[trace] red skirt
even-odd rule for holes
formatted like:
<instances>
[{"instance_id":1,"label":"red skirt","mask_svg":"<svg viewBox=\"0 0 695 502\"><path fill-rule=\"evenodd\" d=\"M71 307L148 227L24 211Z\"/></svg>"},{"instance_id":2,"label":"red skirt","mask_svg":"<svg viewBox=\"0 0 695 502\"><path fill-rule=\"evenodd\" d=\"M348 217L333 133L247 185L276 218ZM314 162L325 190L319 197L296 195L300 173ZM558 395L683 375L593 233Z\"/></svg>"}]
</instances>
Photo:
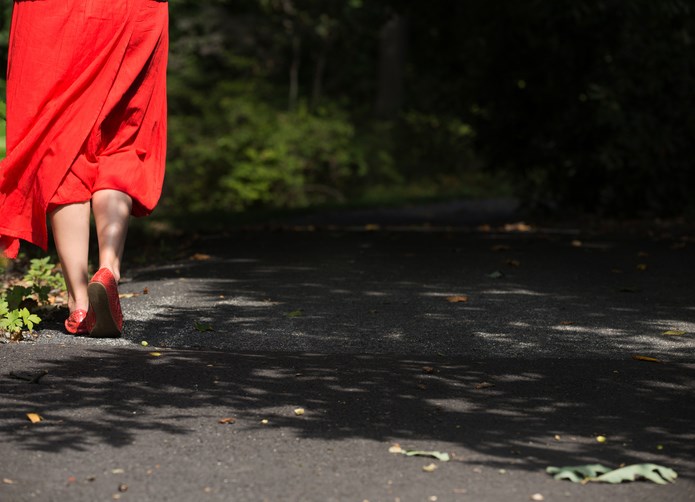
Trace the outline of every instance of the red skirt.
<instances>
[{"instance_id":1,"label":"red skirt","mask_svg":"<svg viewBox=\"0 0 695 502\"><path fill-rule=\"evenodd\" d=\"M133 216L147 215L155 208L161 194L166 154L166 68L168 49L168 4L160 0L71 0L49 1L15 0L11 28L7 85L7 156L0 165L0 246L8 258L17 257L19 238L47 248L46 213L61 205L89 201L94 192L104 189L115 189L126 193L133 198Z\"/></svg>"}]
</instances>

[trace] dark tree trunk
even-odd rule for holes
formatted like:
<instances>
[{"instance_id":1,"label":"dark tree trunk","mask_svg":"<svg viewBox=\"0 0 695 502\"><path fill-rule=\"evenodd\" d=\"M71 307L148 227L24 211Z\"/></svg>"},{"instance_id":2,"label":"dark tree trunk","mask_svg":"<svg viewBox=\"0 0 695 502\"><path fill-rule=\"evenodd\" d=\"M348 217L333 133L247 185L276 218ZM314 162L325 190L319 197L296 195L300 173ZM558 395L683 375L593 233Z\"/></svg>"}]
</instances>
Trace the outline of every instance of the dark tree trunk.
<instances>
[{"instance_id":1,"label":"dark tree trunk","mask_svg":"<svg viewBox=\"0 0 695 502\"><path fill-rule=\"evenodd\" d=\"M399 14L395 14L381 27L380 36L378 82L378 91L375 108L376 114L380 117L388 119L395 118L402 107L404 102L404 86L406 51L407 33L407 19Z\"/></svg>"}]
</instances>

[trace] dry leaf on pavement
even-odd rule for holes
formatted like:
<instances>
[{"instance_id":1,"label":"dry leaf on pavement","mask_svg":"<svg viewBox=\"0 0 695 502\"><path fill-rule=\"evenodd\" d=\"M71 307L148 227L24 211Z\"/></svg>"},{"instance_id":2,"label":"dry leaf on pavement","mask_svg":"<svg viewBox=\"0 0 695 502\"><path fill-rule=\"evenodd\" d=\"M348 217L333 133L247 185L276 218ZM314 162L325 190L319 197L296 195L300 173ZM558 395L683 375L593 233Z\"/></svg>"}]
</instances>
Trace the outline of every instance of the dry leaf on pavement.
<instances>
[{"instance_id":1,"label":"dry leaf on pavement","mask_svg":"<svg viewBox=\"0 0 695 502\"><path fill-rule=\"evenodd\" d=\"M453 303L459 303L464 302L464 303L469 301L469 297L466 295L456 295L454 296L450 296L446 298L448 302Z\"/></svg>"},{"instance_id":2,"label":"dry leaf on pavement","mask_svg":"<svg viewBox=\"0 0 695 502\"><path fill-rule=\"evenodd\" d=\"M38 423L42 421L43 420L41 416L39 414L35 413L27 413L26 415L29 421L30 419L31 423Z\"/></svg>"},{"instance_id":3,"label":"dry leaf on pavement","mask_svg":"<svg viewBox=\"0 0 695 502\"><path fill-rule=\"evenodd\" d=\"M656 358L648 356L636 355L632 355L632 359L639 361L652 362L656 363L660 363L663 362Z\"/></svg>"}]
</instances>

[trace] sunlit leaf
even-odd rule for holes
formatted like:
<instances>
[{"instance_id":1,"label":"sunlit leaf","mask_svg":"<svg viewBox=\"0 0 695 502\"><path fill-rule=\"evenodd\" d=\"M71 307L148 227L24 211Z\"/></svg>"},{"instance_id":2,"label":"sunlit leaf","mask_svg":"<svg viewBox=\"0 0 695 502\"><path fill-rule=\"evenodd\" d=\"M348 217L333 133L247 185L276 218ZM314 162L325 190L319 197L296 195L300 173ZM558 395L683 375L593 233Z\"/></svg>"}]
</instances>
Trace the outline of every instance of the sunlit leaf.
<instances>
[{"instance_id":1,"label":"sunlit leaf","mask_svg":"<svg viewBox=\"0 0 695 502\"><path fill-rule=\"evenodd\" d=\"M450 456L447 452L431 451L409 450L402 450L402 454L410 457L414 456L423 457L429 457L434 458L443 462L447 462L450 460Z\"/></svg>"},{"instance_id":2,"label":"sunlit leaf","mask_svg":"<svg viewBox=\"0 0 695 502\"><path fill-rule=\"evenodd\" d=\"M655 464L644 463L646 464L636 464L612 470L604 466L599 464L565 467L549 467L545 470L556 479L566 479L576 483L595 482L604 482L614 484L621 483L627 481L634 481L638 479L643 478L658 484L666 484L669 482L674 482L678 476L676 472L669 468Z\"/></svg>"},{"instance_id":3,"label":"sunlit leaf","mask_svg":"<svg viewBox=\"0 0 695 502\"><path fill-rule=\"evenodd\" d=\"M303 315L303 311L302 309L298 309L287 313L287 317L291 318L295 318L300 317Z\"/></svg>"},{"instance_id":4,"label":"sunlit leaf","mask_svg":"<svg viewBox=\"0 0 695 502\"><path fill-rule=\"evenodd\" d=\"M682 336L687 334L687 332L679 330L668 330L662 333L663 335L672 336Z\"/></svg>"},{"instance_id":5,"label":"sunlit leaf","mask_svg":"<svg viewBox=\"0 0 695 502\"><path fill-rule=\"evenodd\" d=\"M159 352L150 352L149 355L153 357L160 357L163 355Z\"/></svg>"},{"instance_id":6,"label":"sunlit leaf","mask_svg":"<svg viewBox=\"0 0 695 502\"><path fill-rule=\"evenodd\" d=\"M389 453L404 453L404 451L400 446L400 445L396 443L389 448Z\"/></svg>"},{"instance_id":7,"label":"sunlit leaf","mask_svg":"<svg viewBox=\"0 0 695 502\"><path fill-rule=\"evenodd\" d=\"M599 476L595 481L600 482L605 482L615 484L627 481L634 481L639 478L644 478L658 484L666 484L669 482L674 482L677 477L677 473L673 470L669 468L655 464L644 463L646 464L637 464L624 467Z\"/></svg>"},{"instance_id":8,"label":"sunlit leaf","mask_svg":"<svg viewBox=\"0 0 695 502\"><path fill-rule=\"evenodd\" d=\"M294 413L296 416L300 416L305 414L305 410L302 408L296 408L295 410L294 408Z\"/></svg>"},{"instance_id":9,"label":"sunlit leaf","mask_svg":"<svg viewBox=\"0 0 695 502\"><path fill-rule=\"evenodd\" d=\"M600 443L605 443L607 440L606 436L600 435L595 437L596 441Z\"/></svg>"},{"instance_id":10,"label":"sunlit leaf","mask_svg":"<svg viewBox=\"0 0 695 502\"><path fill-rule=\"evenodd\" d=\"M602 474L609 473L611 469L600 464L590 464L588 465L571 466L561 467L547 467L546 472L552 475L555 479L562 480L568 480L577 483L583 482L586 478L594 478Z\"/></svg>"},{"instance_id":11,"label":"sunlit leaf","mask_svg":"<svg viewBox=\"0 0 695 502\"><path fill-rule=\"evenodd\" d=\"M26 415L29 421L30 419L31 423L38 423L42 421L43 420L41 416L39 414L35 413L27 413Z\"/></svg>"}]
</instances>

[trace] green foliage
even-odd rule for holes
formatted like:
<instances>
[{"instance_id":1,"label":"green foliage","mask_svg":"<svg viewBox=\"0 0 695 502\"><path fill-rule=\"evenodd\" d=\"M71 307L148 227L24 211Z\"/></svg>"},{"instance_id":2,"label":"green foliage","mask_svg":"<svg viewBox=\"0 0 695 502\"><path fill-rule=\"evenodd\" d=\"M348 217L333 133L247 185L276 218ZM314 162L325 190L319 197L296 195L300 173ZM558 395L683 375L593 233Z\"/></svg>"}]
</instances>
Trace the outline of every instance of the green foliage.
<instances>
[{"instance_id":1,"label":"green foliage","mask_svg":"<svg viewBox=\"0 0 695 502\"><path fill-rule=\"evenodd\" d=\"M49 256L41 259L31 259L29 268L23 278L23 283L27 285L13 285L0 294L0 330L9 333L11 337L15 338L25 330L32 331L35 325L41 322L40 317L30 311L24 305L28 303L43 304L47 302L51 291L65 288L63 276L55 272L55 267Z\"/></svg>"}]
</instances>

